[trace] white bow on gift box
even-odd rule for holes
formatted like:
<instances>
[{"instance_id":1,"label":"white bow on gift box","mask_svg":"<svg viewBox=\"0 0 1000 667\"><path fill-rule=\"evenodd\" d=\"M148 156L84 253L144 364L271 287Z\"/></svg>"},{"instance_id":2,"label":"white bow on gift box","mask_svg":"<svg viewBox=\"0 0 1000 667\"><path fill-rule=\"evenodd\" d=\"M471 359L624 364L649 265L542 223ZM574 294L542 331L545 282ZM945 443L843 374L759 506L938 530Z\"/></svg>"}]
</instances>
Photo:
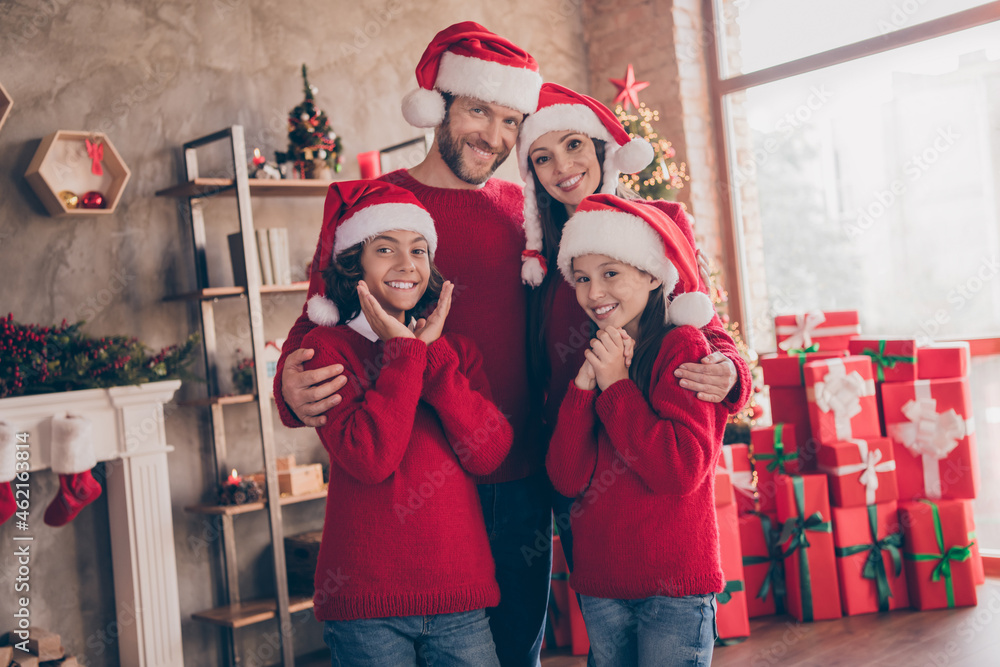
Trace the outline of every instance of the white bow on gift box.
<instances>
[{"instance_id":1,"label":"white bow on gift box","mask_svg":"<svg viewBox=\"0 0 1000 667\"><path fill-rule=\"evenodd\" d=\"M861 398L875 395L874 379L865 379L857 370L847 373L845 364L839 359L832 359L825 362L829 370L824 379L816 383L811 393L818 408L823 412L833 412L836 436L838 440L850 440L852 436L851 419L862 412Z\"/></svg>"},{"instance_id":2,"label":"white bow on gift box","mask_svg":"<svg viewBox=\"0 0 1000 667\"><path fill-rule=\"evenodd\" d=\"M947 457L958 445L960 441L975 432L973 418L963 419L953 408L941 413L937 412L937 401L931 397L929 384L918 382L914 385L916 398L905 403L901 410L908 421L888 425L889 434L895 440L903 444L912 455L921 458L924 476L924 489L929 499L941 499L942 493L939 462Z\"/></svg>"},{"instance_id":3,"label":"white bow on gift box","mask_svg":"<svg viewBox=\"0 0 1000 667\"><path fill-rule=\"evenodd\" d=\"M878 473L896 470L896 464L895 460L882 461L883 454L881 450L870 451L867 441L859 439L849 439L848 441L854 443L858 448L861 458L860 463L837 466L818 466L820 471L830 475L843 476L859 473L858 482L865 487L865 505L875 504L876 494L879 486Z\"/></svg>"},{"instance_id":4,"label":"white bow on gift box","mask_svg":"<svg viewBox=\"0 0 1000 667\"><path fill-rule=\"evenodd\" d=\"M728 472L733 488L751 499L754 498L755 491L753 481L753 471L734 471L734 464L733 453L730 446L724 446L722 449L722 457L724 465L719 465L716 470Z\"/></svg>"},{"instance_id":5,"label":"white bow on gift box","mask_svg":"<svg viewBox=\"0 0 1000 667\"><path fill-rule=\"evenodd\" d=\"M795 325L777 325L776 330L777 335L789 336L778 345L784 351L791 349L801 349L809 347L812 343L812 334L825 320L825 316L821 311L816 310L803 314L795 314Z\"/></svg>"}]
</instances>

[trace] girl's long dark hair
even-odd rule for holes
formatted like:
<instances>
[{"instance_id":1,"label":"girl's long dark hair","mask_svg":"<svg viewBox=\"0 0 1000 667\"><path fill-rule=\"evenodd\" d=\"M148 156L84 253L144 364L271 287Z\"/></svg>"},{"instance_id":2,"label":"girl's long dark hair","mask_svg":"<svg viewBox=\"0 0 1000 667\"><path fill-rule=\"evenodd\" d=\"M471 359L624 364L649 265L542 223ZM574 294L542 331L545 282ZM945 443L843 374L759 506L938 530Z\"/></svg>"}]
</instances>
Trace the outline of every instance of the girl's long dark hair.
<instances>
[{"instance_id":1,"label":"girl's long dark hair","mask_svg":"<svg viewBox=\"0 0 1000 667\"><path fill-rule=\"evenodd\" d=\"M346 323L361 315L360 303L357 293L357 287L364 273L361 263L361 256L366 243L360 243L350 247L341 253L327 266L322 275L325 285L327 298L334 302L340 314L340 323ZM437 301L445 280L432 260L429 260L430 270L427 288L414 308L406 312L405 317L408 322L411 317L425 317L428 313L431 305Z\"/></svg>"},{"instance_id":2,"label":"girl's long dark hair","mask_svg":"<svg viewBox=\"0 0 1000 667\"><path fill-rule=\"evenodd\" d=\"M638 329L638 335L635 345L632 362L629 368L629 377L634 381L648 401L653 367L659 353L664 336L674 327L665 322L666 310L664 299L664 288L662 284L649 293L648 301L640 317Z\"/></svg>"}]
</instances>

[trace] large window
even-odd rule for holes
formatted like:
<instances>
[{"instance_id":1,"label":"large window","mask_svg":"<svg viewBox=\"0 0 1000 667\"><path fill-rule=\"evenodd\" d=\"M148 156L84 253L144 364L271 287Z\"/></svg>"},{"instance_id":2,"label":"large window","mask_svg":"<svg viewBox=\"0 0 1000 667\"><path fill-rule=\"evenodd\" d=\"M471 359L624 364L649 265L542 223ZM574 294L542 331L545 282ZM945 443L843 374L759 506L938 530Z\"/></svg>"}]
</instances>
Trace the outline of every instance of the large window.
<instances>
[{"instance_id":1,"label":"large window","mask_svg":"<svg viewBox=\"0 0 1000 667\"><path fill-rule=\"evenodd\" d=\"M742 255L736 293L752 345L759 351L774 350L773 314L813 310L858 309L865 333L914 336L920 340L1000 338L1000 4L961 0L850 0L798 2L780 0L717 0L715 8L720 62L716 84L726 128L727 182L733 201L734 244ZM1000 550L1000 484L1000 455L992 454L1000 442L1000 357L976 357L972 377L984 492L977 502L982 546Z\"/></svg>"}]
</instances>

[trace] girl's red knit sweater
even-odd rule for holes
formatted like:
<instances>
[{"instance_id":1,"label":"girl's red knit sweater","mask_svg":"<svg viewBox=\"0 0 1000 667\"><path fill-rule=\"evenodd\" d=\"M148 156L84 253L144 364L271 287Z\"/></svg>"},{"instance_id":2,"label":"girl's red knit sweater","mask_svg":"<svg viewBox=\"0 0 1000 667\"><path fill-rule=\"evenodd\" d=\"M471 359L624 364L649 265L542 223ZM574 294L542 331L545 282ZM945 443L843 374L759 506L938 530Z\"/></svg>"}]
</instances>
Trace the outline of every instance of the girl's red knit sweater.
<instances>
[{"instance_id":1,"label":"girl's red knit sweater","mask_svg":"<svg viewBox=\"0 0 1000 667\"><path fill-rule=\"evenodd\" d=\"M681 363L696 362L711 352L707 340L700 330L684 325L670 330L665 336L652 372L648 402L632 379L619 381L602 392L581 390L571 383L562 404L547 456L547 468L554 487L564 495L576 499L570 511L574 546L574 569L569 580L573 588L583 594L602 598L639 599L657 595L674 597L722 591L725 583L720 564L718 531L714 499L714 477L728 411L724 405L704 402L677 384L674 372Z\"/></svg>"},{"instance_id":2,"label":"girl's red knit sweater","mask_svg":"<svg viewBox=\"0 0 1000 667\"><path fill-rule=\"evenodd\" d=\"M330 456L330 477L324 525L315 580L314 613L322 621L463 612L498 605L500 595L475 480L496 470L509 451L513 433L508 422L492 403L480 353L469 339L449 334L429 345L415 338L395 338L383 344L344 326L314 328L302 342L316 351L309 368L343 363L348 383L342 391L343 402L328 412L326 426L316 429Z\"/></svg>"},{"instance_id":3,"label":"girl's red knit sweater","mask_svg":"<svg viewBox=\"0 0 1000 667\"><path fill-rule=\"evenodd\" d=\"M520 187L491 177L481 188L471 190L428 187L418 182L402 169L385 175L380 178L411 191L434 219L438 240L434 261L445 278L455 283L453 301L445 327L448 332L462 334L475 341L483 356L483 366L497 404L513 426L515 438L509 455L497 470L478 479L479 483L494 483L517 480L544 470L544 448L539 442L538 428L530 425L526 345L527 292L520 279L521 253L524 247L523 218L523 197ZM303 426L281 397L281 375L285 357L302 346L303 337L314 327L304 310L287 336L275 379L275 395L282 422L289 427Z\"/></svg>"}]
</instances>

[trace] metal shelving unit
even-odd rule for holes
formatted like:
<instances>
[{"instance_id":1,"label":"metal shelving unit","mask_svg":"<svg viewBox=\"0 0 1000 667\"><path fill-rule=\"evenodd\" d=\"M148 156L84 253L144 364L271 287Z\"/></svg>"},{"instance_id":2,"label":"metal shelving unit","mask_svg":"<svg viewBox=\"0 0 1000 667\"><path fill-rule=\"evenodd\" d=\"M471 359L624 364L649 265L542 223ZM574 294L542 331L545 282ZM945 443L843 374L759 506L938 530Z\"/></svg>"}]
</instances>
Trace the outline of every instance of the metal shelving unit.
<instances>
[{"instance_id":1,"label":"metal shelving unit","mask_svg":"<svg viewBox=\"0 0 1000 667\"><path fill-rule=\"evenodd\" d=\"M206 255L206 233L202 206L205 199L216 196L235 197L246 267L258 266L258 258L251 204L251 197L325 197L330 182L257 180L248 178L243 126L235 126L183 144L186 182L158 191L157 196L186 199L191 226L197 289L167 299L196 301L199 305L208 391L205 398L188 401L187 405L210 408L212 426L211 433L217 479L225 479L230 469L224 417L226 405L256 403L266 480L266 501L236 506L193 506L186 511L217 517L222 538L224 574L219 606L192 614L193 619L222 627L227 665L243 664L235 640L235 630L277 618L279 624L282 664L291 667L295 664L291 627L291 613L312 609L312 598L289 597L283 542L282 506L325 497L325 492L293 497L279 496L271 404L265 395L221 396L220 390L214 306L219 299L238 296L247 300L249 326L258 392L268 384L265 363L255 363L262 358L265 344L261 298L268 293L307 292L308 283L262 287L255 271L243 276L235 276L236 282L245 282L247 287L210 287ZM265 510L269 518L275 589L275 598L243 601L239 591L236 541L233 522L236 515ZM199 172L197 149L219 142L228 142L234 178L201 178Z\"/></svg>"}]
</instances>

